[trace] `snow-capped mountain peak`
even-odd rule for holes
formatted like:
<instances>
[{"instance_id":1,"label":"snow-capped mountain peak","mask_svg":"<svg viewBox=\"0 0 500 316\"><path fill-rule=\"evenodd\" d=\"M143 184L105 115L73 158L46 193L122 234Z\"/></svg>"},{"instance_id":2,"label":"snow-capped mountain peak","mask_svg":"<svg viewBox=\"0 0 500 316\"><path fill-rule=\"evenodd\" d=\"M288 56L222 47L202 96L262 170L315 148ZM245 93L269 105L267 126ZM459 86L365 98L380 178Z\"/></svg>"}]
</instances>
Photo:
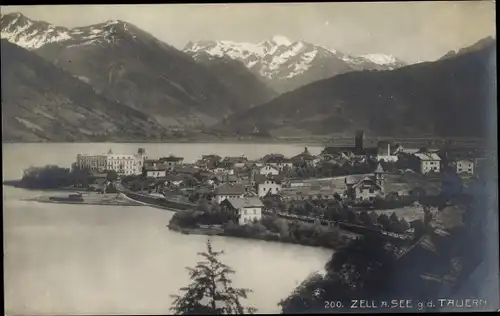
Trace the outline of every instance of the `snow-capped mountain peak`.
<instances>
[{"instance_id":1,"label":"snow-capped mountain peak","mask_svg":"<svg viewBox=\"0 0 500 316\"><path fill-rule=\"evenodd\" d=\"M57 27L46 22L40 21L35 21L28 18L20 13L12 13L1 16L1 38L20 46L29 49L36 49L47 43L65 40L71 38L68 29L63 27Z\"/></svg>"},{"instance_id":2,"label":"snow-capped mountain peak","mask_svg":"<svg viewBox=\"0 0 500 316\"><path fill-rule=\"evenodd\" d=\"M279 46L288 46L292 45L292 41L290 41L287 37L280 35L276 35L272 37L272 42Z\"/></svg>"},{"instance_id":3,"label":"snow-capped mountain peak","mask_svg":"<svg viewBox=\"0 0 500 316\"><path fill-rule=\"evenodd\" d=\"M46 44L60 42L65 42L68 47L104 43L116 45L122 38L127 37L134 40L137 36L138 30L135 26L127 22L119 20L110 20L103 23L87 26L77 27L70 29L63 27L52 25L46 22L32 20L25 16L19 13L13 13L1 16L1 38L22 47L30 50L37 49Z\"/></svg>"},{"instance_id":4,"label":"snow-capped mountain peak","mask_svg":"<svg viewBox=\"0 0 500 316\"><path fill-rule=\"evenodd\" d=\"M398 61L393 56L378 54L366 55L366 57L348 55L333 49L311 44L303 41L293 41L281 35L276 35L270 39L256 44L252 43L228 41L201 41L188 43L183 51L192 56L195 60L213 57L227 57L242 62L253 72L268 81L282 80L289 81L298 76L312 71L321 77L311 74L311 78L321 79L351 70L376 69L393 69L400 65L394 65ZM275 87L278 91L281 89Z\"/></svg>"},{"instance_id":5,"label":"snow-capped mountain peak","mask_svg":"<svg viewBox=\"0 0 500 316\"><path fill-rule=\"evenodd\" d=\"M385 54L366 54L366 55L359 56L366 59L367 59L376 64L381 65L395 64L399 62L398 61L397 58L391 55Z\"/></svg>"}]
</instances>

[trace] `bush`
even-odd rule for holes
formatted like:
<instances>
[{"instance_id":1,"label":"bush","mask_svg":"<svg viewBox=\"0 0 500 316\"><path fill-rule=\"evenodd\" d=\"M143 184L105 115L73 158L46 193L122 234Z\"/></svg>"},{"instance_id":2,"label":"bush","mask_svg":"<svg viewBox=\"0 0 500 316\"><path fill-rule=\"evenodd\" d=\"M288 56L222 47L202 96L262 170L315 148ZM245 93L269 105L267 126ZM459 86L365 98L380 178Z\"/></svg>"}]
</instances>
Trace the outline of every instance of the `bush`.
<instances>
[{"instance_id":1,"label":"bush","mask_svg":"<svg viewBox=\"0 0 500 316\"><path fill-rule=\"evenodd\" d=\"M188 210L190 211L184 211L176 212L172 217L170 221L171 224L179 226L185 228L193 228L197 227L197 218L199 214L200 213L192 210Z\"/></svg>"},{"instance_id":2,"label":"bush","mask_svg":"<svg viewBox=\"0 0 500 316\"><path fill-rule=\"evenodd\" d=\"M63 168L53 165L48 165L43 167L33 167L24 171L23 176L20 183L23 187L37 189L53 189L70 186L76 186L87 187L91 182L90 172L86 169L75 168L71 171L67 168Z\"/></svg>"}]
</instances>

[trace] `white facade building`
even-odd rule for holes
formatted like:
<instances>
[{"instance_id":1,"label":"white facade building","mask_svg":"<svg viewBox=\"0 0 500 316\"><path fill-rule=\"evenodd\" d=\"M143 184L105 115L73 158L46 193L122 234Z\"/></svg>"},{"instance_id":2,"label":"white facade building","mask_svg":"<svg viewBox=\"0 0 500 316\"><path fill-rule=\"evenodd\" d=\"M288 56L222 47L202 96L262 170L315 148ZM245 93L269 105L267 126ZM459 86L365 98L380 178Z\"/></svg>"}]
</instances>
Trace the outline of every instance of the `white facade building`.
<instances>
[{"instance_id":1,"label":"white facade building","mask_svg":"<svg viewBox=\"0 0 500 316\"><path fill-rule=\"evenodd\" d=\"M258 194L259 198L266 196L269 192L270 193L274 195L277 194L282 191L282 187L281 183L277 183L277 182L273 180L268 179L264 181L263 181L258 184Z\"/></svg>"},{"instance_id":2,"label":"white facade building","mask_svg":"<svg viewBox=\"0 0 500 316\"><path fill-rule=\"evenodd\" d=\"M262 175L279 175L279 170L273 166L267 165L260 168L259 173Z\"/></svg>"},{"instance_id":3,"label":"white facade building","mask_svg":"<svg viewBox=\"0 0 500 316\"><path fill-rule=\"evenodd\" d=\"M435 153L416 153L414 154L418 159L420 164L419 169L420 173L424 174L428 173L432 171L433 172L439 173L440 171L441 158Z\"/></svg>"},{"instance_id":4,"label":"white facade building","mask_svg":"<svg viewBox=\"0 0 500 316\"><path fill-rule=\"evenodd\" d=\"M76 165L81 168L86 168L93 172L100 172L113 170L122 175L137 175L141 174L144 161L144 156L139 154L114 154L110 151L108 154L98 155L92 155L78 154L77 157Z\"/></svg>"},{"instance_id":5,"label":"white facade building","mask_svg":"<svg viewBox=\"0 0 500 316\"><path fill-rule=\"evenodd\" d=\"M472 160L462 159L464 160L460 160L456 161L456 172L459 174L466 174L473 175L474 173L474 163Z\"/></svg>"},{"instance_id":6,"label":"white facade building","mask_svg":"<svg viewBox=\"0 0 500 316\"><path fill-rule=\"evenodd\" d=\"M239 217L238 220L239 225L244 225L252 223L255 221L260 221L262 218L262 210L264 206L260 199L255 197L247 197L249 198L235 199L228 199L228 201L233 208L237 211Z\"/></svg>"}]
</instances>

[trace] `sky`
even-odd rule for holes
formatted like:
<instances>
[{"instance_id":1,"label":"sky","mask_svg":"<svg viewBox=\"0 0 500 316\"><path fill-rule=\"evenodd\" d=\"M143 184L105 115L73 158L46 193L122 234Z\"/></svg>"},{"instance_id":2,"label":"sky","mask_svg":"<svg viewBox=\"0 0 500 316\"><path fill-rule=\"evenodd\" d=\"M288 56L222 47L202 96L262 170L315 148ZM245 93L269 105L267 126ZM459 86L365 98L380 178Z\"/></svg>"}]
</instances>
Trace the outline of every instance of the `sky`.
<instances>
[{"instance_id":1,"label":"sky","mask_svg":"<svg viewBox=\"0 0 500 316\"><path fill-rule=\"evenodd\" d=\"M487 36L495 36L495 5L493 1L479 1L398 2L316 3L298 3L264 4L260 3L230 4L161 4L139 5L65 5L15 6L1 7L2 14L19 12L35 20L42 20L56 25L68 27L84 26L111 20L122 20L133 24L152 34L163 41L181 50L189 41L204 40L226 40L258 43L277 35L285 36L293 41L301 40L340 51L344 53L358 55L374 53L391 54L409 63L435 60L450 51L470 45Z\"/></svg>"}]
</instances>

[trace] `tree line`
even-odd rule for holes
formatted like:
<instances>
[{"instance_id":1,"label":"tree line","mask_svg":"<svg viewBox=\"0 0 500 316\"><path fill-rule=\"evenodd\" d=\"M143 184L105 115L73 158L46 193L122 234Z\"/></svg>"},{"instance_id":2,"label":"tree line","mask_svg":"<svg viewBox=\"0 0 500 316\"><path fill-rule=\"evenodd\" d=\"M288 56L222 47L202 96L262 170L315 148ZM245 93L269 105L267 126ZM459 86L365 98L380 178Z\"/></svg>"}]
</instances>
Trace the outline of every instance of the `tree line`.
<instances>
[{"instance_id":1,"label":"tree line","mask_svg":"<svg viewBox=\"0 0 500 316\"><path fill-rule=\"evenodd\" d=\"M80 168L75 165L71 168L65 168L54 165L48 165L41 167L31 167L23 171L23 175L19 183L22 187L30 189L54 189L68 187L72 187L89 188L89 186L95 183L98 177L92 174L89 169L84 168ZM111 181L117 180L118 174L112 170L106 172L106 180Z\"/></svg>"}]
</instances>

